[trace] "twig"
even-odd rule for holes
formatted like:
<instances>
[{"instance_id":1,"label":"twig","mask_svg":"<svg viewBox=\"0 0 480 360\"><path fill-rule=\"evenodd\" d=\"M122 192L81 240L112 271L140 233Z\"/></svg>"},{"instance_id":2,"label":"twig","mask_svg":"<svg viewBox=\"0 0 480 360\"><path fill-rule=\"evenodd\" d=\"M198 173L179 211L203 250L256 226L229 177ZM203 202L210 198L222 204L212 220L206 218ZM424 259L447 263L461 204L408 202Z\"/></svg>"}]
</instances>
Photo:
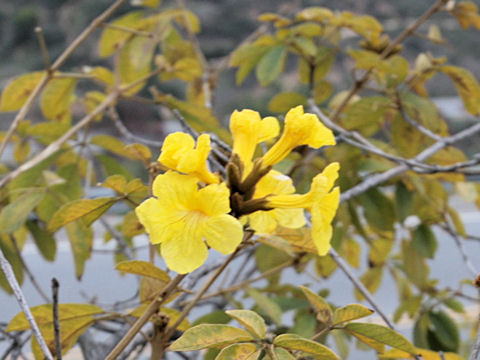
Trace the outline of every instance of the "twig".
<instances>
[{"instance_id":1,"label":"twig","mask_svg":"<svg viewBox=\"0 0 480 360\"><path fill-rule=\"evenodd\" d=\"M59 317L58 306L58 297L59 283L56 278L52 278L51 285L52 290L53 308L53 325L54 331L55 347L57 360L62 360L62 351L60 331Z\"/></svg>"},{"instance_id":2,"label":"twig","mask_svg":"<svg viewBox=\"0 0 480 360\"><path fill-rule=\"evenodd\" d=\"M117 99L119 93L115 91L108 95L102 103L93 111L82 119L75 125L68 130L65 134L55 141L50 144L37 155L14 170L0 180L0 189L4 187L8 183L24 172L28 170L58 151L65 142L81 129L92 121L97 115L101 113Z\"/></svg>"},{"instance_id":3,"label":"twig","mask_svg":"<svg viewBox=\"0 0 480 360\"><path fill-rule=\"evenodd\" d=\"M43 299L46 303L50 303L50 299L49 298L43 291L38 283L24 260L15 238L13 235L10 235L10 240L11 240L14 247L16 253L20 261L32 284L39 294Z\"/></svg>"},{"instance_id":4,"label":"twig","mask_svg":"<svg viewBox=\"0 0 480 360\"><path fill-rule=\"evenodd\" d=\"M44 356L47 360L54 360L41 333L37 324L32 314L22 291L16 279L12 268L10 263L5 257L3 252L0 247L0 266L11 288L20 307L24 313L29 324L37 340L41 350Z\"/></svg>"},{"instance_id":5,"label":"twig","mask_svg":"<svg viewBox=\"0 0 480 360\"><path fill-rule=\"evenodd\" d=\"M134 257L132 251L132 250L128 245L122 235L114 228L102 217L99 219L101 223L105 228L113 237L117 242L118 246L118 250L115 250L121 252L128 260L132 260Z\"/></svg>"},{"instance_id":6,"label":"twig","mask_svg":"<svg viewBox=\"0 0 480 360\"><path fill-rule=\"evenodd\" d=\"M367 288L363 284L353 273L348 265L343 259L336 251L335 249L331 248L329 254L331 257L339 267L352 282L354 285L370 304L379 315L391 329L395 329L393 324L383 312L378 305Z\"/></svg>"},{"instance_id":7,"label":"twig","mask_svg":"<svg viewBox=\"0 0 480 360\"><path fill-rule=\"evenodd\" d=\"M42 28L38 26L35 28L35 32L37 35L45 65L47 72L51 70L50 69L51 64L49 55L42 29Z\"/></svg>"},{"instance_id":8,"label":"twig","mask_svg":"<svg viewBox=\"0 0 480 360\"><path fill-rule=\"evenodd\" d=\"M113 360L117 358L136 335L155 312L157 312L160 306L176 288L177 286L186 275L178 275L172 280L164 287L150 304L141 317L136 320L136 321L105 359L106 360Z\"/></svg>"},{"instance_id":9,"label":"twig","mask_svg":"<svg viewBox=\"0 0 480 360\"><path fill-rule=\"evenodd\" d=\"M472 350L468 359L469 360L480 360L480 332L477 325L477 332L475 341L472 347Z\"/></svg>"},{"instance_id":10,"label":"twig","mask_svg":"<svg viewBox=\"0 0 480 360\"><path fill-rule=\"evenodd\" d=\"M35 101L45 86L52 77L54 72L59 69L68 58L75 50L79 46L83 43L94 30L98 27L116 10L128 0L117 0L99 16L91 22L89 26L82 31L77 37L63 52L52 65L49 70L44 75L37 85L30 94L22 107L15 117L6 134L3 141L0 145L0 159L3 154L6 147L18 125L25 117L32 107Z\"/></svg>"},{"instance_id":11,"label":"twig","mask_svg":"<svg viewBox=\"0 0 480 360\"><path fill-rule=\"evenodd\" d=\"M137 142L150 146L159 148L162 147L163 142L159 142L157 141L151 140L135 135L129 131L123 123L118 113L112 105L109 109L108 113L113 122L114 125L124 138L128 140L128 141Z\"/></svg>"}]
</instances>

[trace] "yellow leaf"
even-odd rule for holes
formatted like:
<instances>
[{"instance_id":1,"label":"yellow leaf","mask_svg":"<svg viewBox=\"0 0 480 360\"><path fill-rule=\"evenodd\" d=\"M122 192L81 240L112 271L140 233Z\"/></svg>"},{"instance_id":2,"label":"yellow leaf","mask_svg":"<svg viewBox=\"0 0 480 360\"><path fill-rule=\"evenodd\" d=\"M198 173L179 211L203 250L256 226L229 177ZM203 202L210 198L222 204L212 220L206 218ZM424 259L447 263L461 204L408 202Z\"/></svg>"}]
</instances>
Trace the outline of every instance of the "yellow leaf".
<instances>
[{"instance_id":1,"label":"yellow leaf","mask_svg":"<svg viewBox=\"0 0 480 360\"><path fill-rule=\"evenodd\" d=\"M473 26L479 30L480 30L480 16L478 13L478 8L476 4L472 1L461 1L463 2L458 2L452 11L452 13L460 24L463 29L467 29L471 26Z\"/></svg>"},{"instance_id":2,"label":"yellow leaf","mask_svg":"<svg viewBox=\"0 0 480 360\"><path fill-rule=\"evenodd\" d=\"M132 261L127 261L117 264L115 268L116 270L128 273L145 276L157 279L163 281L164 283L168 283L171 280L167 273L154 265L148 262L139 260L130 260Z\"/></svg>"},{"instance_id":3,"label":"yellow leaf","mask_svg":"<svg viewBox=\"0 0 480 360\"><path fill-rule=\"evenodd\" d=\"M362 305L358 304L351 304L341 308L337 308L334 313L333 324L336 325L344 322L353 320L365 317L370 315L374 313L374 311Z\"/></svg>"},{"instance_id":4,"label":"yellow leaf","mask_svg":"<svg viewBox=\"0 0 480 360\"><path fill-rule=\"evenodd\" d=\"M85 93L83 101L86 111L87 114L90 114L92 112L105 100L106 96L103 92L95 91L90 91L86 93ZM99 114L94 117L95 121L99 121L102 119L103 115L102 113Z\"/></svg>"},{"instance_id":5,"label":"yellow leaf","mask_svg":"<svg viewBox=\"0 0 480 360\"><path fill-rule=\"evenodd\" d=\"M226 347L220 351L215 360L228 360L232 359L241 360L252 360L257 359L260 354L261 350L259 350L255 344L249 343L241 343L239 344L233 344Z\"/></svg>"},{"instance_id":6,"label":"yellow leaf","mask_svg":"<svg viewBox=\"0 0 480 360\"><path fill-rule=\"evenodd\" d=\"M266 327L264 319L255 312L248 310L229 310L225 313L239 322L242 325L251 333L260 339L264 339L266 335Z\"/></svg>"},{"instance_id":7,"label":"yellow leaf","mask_svg":"<svg viewBox=\"0 0 480 360\"><path fill-rule=\"evenodd\" d=\"M317 319L325 324L330 325L332 321L333 315L330 305L319 295L315 293L309 289L301 285L300 288L303 292L314 309L317 314Z\"/></svg>"},{"instance_id":8,"label":"yellow leaf","mask_svg":"<svg viewBox=\"0 0 480 360\"><path fill-rule=\"evenodd\" d=\"M20 109L44 75L44 72L33 72L25 74L19 76L10 81L6 86L2 94L0 104L0 111L15 111Z\"/></svg>"},{"instance_id":9,"label":"yellow leaf","mask_svg":"<svg viewBox=\"0 0 480 360\"><path fill-rule=\"evenodd\" d=\"M151 160L152 159L152 155L150 149L146 146L138 143L134 143L129 145L125 146L125 150L127 154L129 154L130 158L140 160L145 163L148 164Z\"/></svg>"},{"instance_id":10,"label":"yellow leaf","mask_svg":"<svg viewBox=\"0 0 480 360\"><path fill-rule=\"evenodd\" d=\"M103 309L97 306L88 304L83 304L67 303L58 305L58 317L59 321L73 320L94 315L104 313ZM51 304L46 304L44 305L35 306L30 309L38 325L41 326L51 325L53 322L53 309ZM14 331L20 331L29 329L30 325L23 312L19 312L11 320L6 330L7 332Z\"/></svg>"},{"instance_id":11,"label":"yellow leaf","mask_svg":"<svg viewBox=\"0 0 480 360\"><path fill-rule=\"evenodd\" d=\"M331 350L325 346L321 344L311 340L303 338L301 336L294 334L283 334L276 337L273 342L274 345L293 350L302 351L311 354L319 356L323 359L328 360L336 360L340 358Z\"/></svg>"},{"instance_id":12,"label":"yellow leaf","mask_svg":"<svg viewBox=\"0 0 480 360\"><path fill-rule=\"evenodd\" d=\"M111 55L124 44L127 40L133 36L130 32L125 31L112 28L106 27L103 32L100 39L98 46L99 46L99 53L100 57L107 57ZM144 14L143 11L133 11L135 12L130 12L118 18L110 24L114 25L134 29L138 25Z\"/></svg>"},{"instance_id":13,"label":"yellow leaf","mask_svg":"<svg viewBox=\"0 0 480 360\"><path fill-rule=\"evenodd\" d=\"M109 188L117 192L118 193L124 193L125 191L126 186L127 182L126 178L122 175L117 174L115 175L109 176L101 185L101 186Z\"/></svg>"},{"instance_id":14,"label":"yellow leaf","mask_svg":"<svg viewBox=\"0 0 480 360\"><path fill-rule=\"evenodd\" d=\"M161 2L161 0L132 0L131 3L132 5L137 6L143 6L148 7L153 9L157 9Z\"/></svg>"},{"instance_id":15,"label":"yellow leaf","mask_svg":"<svg viewBox=\"0 0 480 360\"><path fill-rule=\"evenodd\" d=\"M83 218L84 224L88 226L96 220L112 206L117 200L116 198L106 197L107 198L87 199L80 199L64 204L53 216L48 225L48 230L51 232L55 232L63 226L74 221Z\"/></svg>"},{"instance_id":16,"label":"yellow leaf","mask_svg":"<svg viewBox=\"0 0 480 360\"><path fill-rule=\"evenodd\" d=\"M48 119L69 123L71 119L71 105L74 99L74 92L77 80L73 78L53 78L46 86L42 94L40 102L40 107L44 116Z\"/></svg>"},{"instance_id":17,"label":"yellow leaf","mask_svg":"<svg viewBox=\"0 0 480 360\"><path fill-rule=\"evenodd\" d=\"M95 135L90 139L90 143L101 147L115 154L126 157L125 145L122 141L112 136L108 135Z\"/></svg>"},{"instance_id":18,"label":"yellow leaf","mask_svg":"<svg viewBox=\"0 0 480 360\"><path fill-rule=\"evenodd\" d=\"M270 101L268 105L269 110L273 112L280 113L285 113L292 108L298 105L302 105L306 106L307 102L307 98L303 95L299 94L295 92L283 92L274 96Z\"/></svg>"},{"instance_id":19,"label":"yellow leaf","mask_svg":"<svg viewBox=\"0 0 480 360\"><path fill-rule=\"evenodd\" d=\"M464 360L464 358L457 354L449 352L444 352L442 357L439 352L437 352L430 350L418 348L414 348L416 349L416 354L420 355L422 360ZM380 355L379 354L379 358L384 359L414 359L414 356L404 351L397 349L390 349L390 350Z\"/></svg>"},{"instance_id":20,"label":"yellow leaf","mask_svg":"<svg viewBox=\"0 0 480 360\"><path fill-rule=\"evenodd\" d=\"M127 237L133 237L137 235L141 234L145 231L143 226L139 221L134 211L131 211L125 215L124 219L122 223L122 227L121 229L123 234Z\"/></svg>"},{"instance_id":21,"label":"yellow leaf","mask_svg":"<svg viewBox=\"0 0 480 360\"><path fill-rule=\"evenodd\" d=\"M445 65L440 68L442 72L449 76L454 83L460 96L462 99L466 109L470 114L475 115L480 114L480 86L477 80L472 73L462 68L454 66L449 65Z\"/></svg>"},{"instance_id":22,"label":"yellow leaf","mask_svg":"<svg viewBox=\"0 0 480 360\"><path fill-rule=\"evenodd\" d=\"M202 324L191 328L184 332L182 336L171 344L169 348L172 351L190 351L216 347L222 347L229 344L245 341L255 340L249 333L241 329L226 325Z\"/></svg>"},{"instance_id":23,"label":"yellow leaf","mask_svg":"<svg viewBox=\"0 0 480 360\"><path fill-rule=\"evenodd\" d=\"M93 68L87 73L95 77L95 79L96 79L109 86L113 86L114 84L114 74L107 68L99 66Z\"/></svg>"}]
</instances>

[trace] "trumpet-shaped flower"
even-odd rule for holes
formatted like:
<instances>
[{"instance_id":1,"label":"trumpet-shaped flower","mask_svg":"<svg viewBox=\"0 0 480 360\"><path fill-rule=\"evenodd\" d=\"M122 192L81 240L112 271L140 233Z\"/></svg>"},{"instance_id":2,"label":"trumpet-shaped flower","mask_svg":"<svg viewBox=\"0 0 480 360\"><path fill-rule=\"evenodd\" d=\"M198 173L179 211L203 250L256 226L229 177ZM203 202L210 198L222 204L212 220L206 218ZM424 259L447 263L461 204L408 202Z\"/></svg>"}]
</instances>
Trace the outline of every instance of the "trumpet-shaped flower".
<instances>
[{"instance_id":1,"label":"trumpet-shaped flower","mask_svg":"<svg viewBox=\"0 0 480 360\"><path fill-rule=\"evenodd\" d=\"M275 208L268 211L257 211L248 215L250 226L258 233L273 233L278 225L288 228L299 228L306 224L302 208L289 209ZM262 198L270 195L291 194L295 192L295 187L293 186L291 178L277 171L272 170L259 181L256 186L253 198Z\"/></svg>"},{"instance_id":2,"label":"trumpet-shaped flower","mask_svg":"<svg viewBox=\"0 0 480 360\"><path fill-rule=\"evenodd\" d=\"M332 131L323 125L315 114L305 113L302 106L298 106L288 111L285 118L285 124L283 132L279 139L268 151L263 157L262 161L264 166L274 165L286 157L296 146L307 145L314 148L319 148L326 145L335 145L335 139Z\"/></svg>"},{"instance_id":3,"label":"trumpet-shaped flower","mask_svg":"<svg viewBox=\"0 0 480 360\"><path fill-rule=\"evenodd\" d=\"M297 194L287 195L277 195L269 197L269 206L281 209L304 208L310 211L312 223L312 238L314 243L318 250L319 255L326 255L330 247L330 242L332 234L332 230L331 223L339 205L340 193L338 186L331 191L330 190L338 176L339 163L331 163L326 167L322 173L313 178L310 191L302 195Z\"/></svg>"},{"instance_id":4,"label":"trumpet-shaped flower","mask_svg":"<svg viewBox=\"0 0 480 360\"><path fill-rule=\"evenodd\" d=\"M194 139L188 134L180 132L175 132L167 136L163 144L158 161L162 164L171 169L187 174L194 175L201 181L208 184L219 183L219 178L208 170L207 165L207 159L211 149L210 142L210 136L207 134L203 134L198 137L196 148Z\"/></svg>"},{"instance_id":5,"label":"trumpet-shaped flower","mask_svg":"<svg viewBox=\"0 0 480 360\"><path fill-rule=\"evenodd\" d=\"M239 221L230 214L229 191L224 183L218 184L212 184L200 189L197 184L198 179L193 176L180 174L169 170L164 174L157 176L152 187L154 197L147 199L136 208L136 214L150 236L151 244L161 244L161 254L169 268L181 274L189 273L201 266L205 261L208 255L208 249L206 244L223 254L228 254L233 252L243 239L243 228Z\"/></svg>"},{"instance_id":6,"label":"trumpet-shaped flower","mask_svg":"<svg viewBox=\"0 0 480 360\"><path fill-rule=\"evenodd\" d=\"M260 114L255 111L246 109L238 112L236 109L231 116L230 123L230 129L233 139L233 152L239 155L240 158L247 167L251 161L258 143L271 139L277 136L279 132L279 127L277 119L274 117L268 117L261 119Z\"/></svg>"}]
</instances>

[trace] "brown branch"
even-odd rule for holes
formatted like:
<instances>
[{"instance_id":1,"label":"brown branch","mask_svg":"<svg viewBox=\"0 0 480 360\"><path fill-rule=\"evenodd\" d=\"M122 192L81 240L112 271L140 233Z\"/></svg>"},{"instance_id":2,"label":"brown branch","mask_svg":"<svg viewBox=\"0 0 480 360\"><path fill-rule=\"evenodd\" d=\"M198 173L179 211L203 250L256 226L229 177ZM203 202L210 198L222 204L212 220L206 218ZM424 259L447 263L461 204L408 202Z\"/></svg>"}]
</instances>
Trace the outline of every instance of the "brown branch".
<instances>
[{"instance_id":1,"label":"brown branch","mask_svg":"<svg viewBox=\"0 0 480 360\"><path fill-rule=\"evenodd\" d=\"M62 351L60 331L59 317L58 306L58 297L59 283L56 278L52 278L51 285L52 290L53 308L53 325L54 333L55 347L57 360L62 360Z\"/></svg>"}]
</instances>

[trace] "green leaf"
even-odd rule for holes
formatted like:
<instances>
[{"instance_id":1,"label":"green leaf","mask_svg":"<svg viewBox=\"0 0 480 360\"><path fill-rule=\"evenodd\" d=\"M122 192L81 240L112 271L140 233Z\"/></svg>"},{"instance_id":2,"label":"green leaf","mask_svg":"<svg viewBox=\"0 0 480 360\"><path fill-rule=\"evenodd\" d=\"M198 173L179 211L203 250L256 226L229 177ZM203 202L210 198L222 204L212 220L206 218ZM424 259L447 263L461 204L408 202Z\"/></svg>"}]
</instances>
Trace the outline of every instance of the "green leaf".
<instances>
[{"instance_id":1,"label":"green leaf","mask_svg":"<svg viewBox=\"0 0 480 360\"><path fill-rule=\"evenodd\" d=\"M420 224L413 232L412 236L412 240L411 244L419 253L421 255L425 257L433 259L434 256L437 249L438 245L435 235L428 225L424 224Z\"/></svg>"},{"instance_id":2,"label":"green leaf","mask_svg":"<svg viewBox=\"0 0 480 360\"><path fill-rule=\"evenodd\" d=\"M211 312L204 315L196 319L192 324L193 325L206 324L226 324L231 321L231 319L227 314L226 316L225 311L221 310L218 310Z\"/></svg>"},{"instance_id":3,"label":"green leaf","mask_svg":"<svg viewBox=\"0 0 480 360\"><path fill-rule=\"evenodd\" d=\"M395 219L395 209L391 200L376 188L372 188L360 196L361 202L365 211L365 217L370 226L382 231L393 231L393 226Z\"/></svg>"},{"instance_id":4,"label":"green leaf","mask_svg":"<svg viewBox=\"0 0 480 360\"><path fill-rule=\"evenodd\" d=\"M306 287L300 285L300 288L314 309L317 314L317 319L322 322L329 325L332 322L333 314L330 306L322 297Z\"/></svg>"},{"instance_id":5,"label":"green leaf","mask_svg":"<svg viewBox=\"0 0 480 360\"><path fill-rule=\"evenodd\" d=\"M252 44L248 44L241 46L235 50L230 58L230 66L238 66L239 68L236 75L236 84L240 85L248 75L255 67L266 52L268 51L269 47L263 46L259 46Z\"/></svg>"},{"instance_id":6,"label":"green leaf","mask_svg":"<svg viewBox=\"0 0 480 360\"><path fill-rule=\"evenodd\" d=\"M266 335L266 327L265 322L263 318L253 311L247 310L229 310L225 313L239 322L242 325L251 333L260 339L264 339Z\"/></svg>"},{"instance_id":7,"label":"green leaf","mask_svg":"<svg viewBox=\"0 0 480 360\"><path fill-rule=\"evenodd\" d=\"M381 283L383 274L383 267L371 267L373 268L368 268L366 272L362 275L360 279L365 286L371 293L375 293L378 289ZM355 288L355 297L359 300L363 300L364 298L362 294Z\"/></svg>"},{"instance_id":8,"label":"green leaf","mask_svg":"<svg viewBox=\"0 0 480 360\"><path fill-rule=\"evenodd\" d=\"M433 312L429 312L428 315L431 325L428 330L427 335L430 346L433 350L440 350L444 351L457 352L460 344L459 330L456 324L446 312L442 311L437 311Z\"/></svg>"},{"instance_id":9,"label":"green leaf","mask_svg":"<svg viewBox=\"0 0 480 360\"><path fill-rule=\"evenodd\" d=\"M180 338L175 341L170 345L169 349L173 351L188 351L204 349L214 347L221 347L227 345L244 341L250 341L255 339L246 331L232 326L224 325L202 324L191 328L184 332Z\"/></svg>"},{"instance_id":10,"label":"green leaf","mask_svg":"<svg viewBox=\"0 0 480 360\"><path fill-rule=\"evenodd\" d=\"M337 308L334 313L333 324L334 325L368 316L374 313L374 311L362 305L358 304L351 304L341 308Z\"/></svg>"},{"instance_id":11,"label":"green leaf","mask_svg":"<svg viewBox=\"0 0 480 360\"><path fill-rule=\"evenodd\" d=\"M411 216L413 209L413 193L407 189L403 182L399 182L396 184L395 195L395 207L398 218L402 223L410 214Z\"/></svg>"},{"instance_id":12,"label":"green leaf","mask_svg":"<svg viewBox=\"0 0 480 360\"><path fill-rule=\"evenodd\" d=\"M259 350L255 344L249 343L243 343L239 344L233 344L226 347L220 351L215 360L229 360L233 359L237 360L256 360L260 354L262 350Z\"/></svg>"},{"instance_id":13,"label":"green leaf","mask_svg":"<svg viewBox=\"0 0 480 360\"><path fill-rule=\"evenodd\" d=\"M271 112L281 113L285 113L292 108L298 105L306 106L307 102L307 98L303 95L299 94L295 92L283 92L274 96L269 102L268 107Z\"/></svg>"},{"instance_id":14,"label":"green leaf","mask_svg":"<svg viewBox=\"0 0 480 360\"><path fill-rule=\"evenodd\" d=\"M15 111L20 109L24 104L32 92L40 81L44 75L44 72L34 72L30 73L24 74L15 78L7 84L2 94L0 102L0 111Z\"/></svg>"},{"instance_id":15,"label":"green leaf","mask_svg":"<svg viewBox=\"0 0 480 360\"><path fill-rule=\"evenodd\" d=\"M5 235L1 234L0 237L0 249L3 253L5 257L11 265L14 272L15 277L19 283L19 284L23 284L24 274L24 267L21 259L13 243L13 237L10 235ZM0 271L0 285L8 294L13 294L11 287L4 274L3 271Z\"/></svg>"},{"instance_id":16,"label":"green leaf","mask_svg":"<svg viewBox=\"0 0 480 360\"><path fill-rule=\"evenodd\" d=\"M380 325L374 324L353 322L345 325L345 329L353 335L360 334L360 335L374 340L384 344L407 352L411 354L416 354L415 348L406 338L399 334L389 328Z\"/></svg>"},{"instance_id":17,"label":"green leaf","mask_svg":"<svg viewBox=\"0 0 480 360\"><path fill-rule=\"evenodd\" d=\"M280 325L282 322L282 311L278 304L273 301L269 298L264 295L257 290L249 287L247 290L247 292L252 299L256 302L257 306L277 324Z\"/></svg>"},{"instance_id":18,"label":"green leaf","mask_svg":"<svg viewBox=\"0 0 480 360\"><path fill-rule=\"evenodd\" d=\"M133 260L129 261L125 261L120 263L116 265L115 269L123 272L128 273L145 276L157 279L167 283L170 281L169 275L164 271L149 262L145 261L137 260Z\"/></svg>"},{"instance_id":19,"label":"green leaf","mask_svg":"<svg viewBox=\"0 0 480 360\"><path fill-rule=\"evenodd\" d=\"M108 135L95 135L90 139L90 143L98 146L110 152L121 156L126 157L127 154L125 150L125 144L120 140L115 137Z\"/></svg>"},{"instance_id":20,"label":"green leaf","mask_svg":"<svg viewBox=\"0 0 480 360\"><path fill-rule=\"evenodd\" d=\"M67 304L58 304L58 317L59 321L72 320L94 315L104 313L103 309L95 305L85 304L65 303ZM39 326L48 325L53 324L53 304L45 304L43 305L35 306L30 308L31 312ZM7 332L14 331L21 331L30 329L30 325L23 312L19 312L11 320L6 330Z\"/></svg>"},{"instance_id":21,"label":"green leaf","mask_svg":"<svg viewBox=\"0 0 480 360\"><path fill-rule=\"evenodd\" d=\"M317 355L326 360L332 359L333 360L340 358L331 350L325 346L312 340L306 339L294 334L283 334L276 337L273 342L274 345L279 346L293 350L302 351L309 354Z\"/></svg>"},{"instance_id":22,"label":"green leaf","mask_svg":"<svg viewBox=\"0 0 480 360\"><path fill-rule=\"evenodd\" d=\"M68 123L70 123L71 117L71 110L70 108L74 99L74 92L77 81L77 79L71 78L53 78L46 86L42 94L40 102L40 107L43 114L47 119Z\"/></svg>"},{"instance_id":23,"label":"green leaf","mask_svg":"<svg viewBox=\"0 0 480 360\"><path fill-rule=\"evenodd\" d=\"M0 211L0 233L12 233L19 229L25 222L32 211L39 203L43 198L45 194L45 189L33 189L26 192L6 206Z\"/></svg>"},{"instance_id":24,"label":"green leaf","mask_svg":"<svg viewBox=\"0 0 480 360\"><path fill-rule=\"evenodd\" d=\"M276 45L271 48L261 59L258 64L256 68L256 73L258 80L262 86L267 86L277 78L283 70L285 65L285 61L287 53L285 45Z\"/></svg>"},{"instance_id":25,"label":"green leaf","mask_svg":"<svg viewBox=\"0 0 480 360\"><path fill-rule=\"evenodd\" d=\"M117 199L112 197L105 197L107 198L87 199L80 199L64 204L53 216L48 225L48 230L51 232L55 232L59 229L67 224L82 218L84 224L88 226L91 224L104 214L111 206L117 202Z\"/></svg>"},{"instance_id":26,"label":"green leaf","mask_svg":"<svg viewBox=\"0 0 480 360\"><path fill-rule=\"evenodd\" d=\"M35 221L27 221L26 225L31 234L34 241L41 255L48 261L54 261L55 259L57 248L55 239L47 230L40 226L40 224Z\"/></svg>"},{"instance_id":27,"label":"green leaf","mask_svg":"<svg viewBox=\"0 0 480 360\"><path fill-rule=\"evenodd\" d=\"M92 228L86 226L82 223L78 221L69 223L65 226L72 250L74 260L75 268L75 272L77 279L81 279L84 271L85 263L90 257L92 248L93 239L93 235Z\"/></svg>"},{"instance_id":28,"label":"green leaf","mask_svg":"<svg viewBox=\"0 0 480 360\"><path fill-rule=\"evenodd\" d=\"M355 130L360 132L366 136L370 136L377 132L381 126L385 118L385 114L391 105L391 99L381 96L373 96L360 99L349 106L343 115L342 122L347 130Z\"/></svg>"},{"instance_id":29,"label":"green leaf","mask_svg":"<svg viewBox=\"0 0 480 360\"><path fill-rule=\"evenodd\" d=\"M420 255L418 251L413 247L411 243L404 241L402 244L402 252L401 252L403 260L403 269L405 273L410 280L414 284L421 288L426 285L429 273L429 268L426 263L424 257Z\"/></svg>"}]
</instances>

